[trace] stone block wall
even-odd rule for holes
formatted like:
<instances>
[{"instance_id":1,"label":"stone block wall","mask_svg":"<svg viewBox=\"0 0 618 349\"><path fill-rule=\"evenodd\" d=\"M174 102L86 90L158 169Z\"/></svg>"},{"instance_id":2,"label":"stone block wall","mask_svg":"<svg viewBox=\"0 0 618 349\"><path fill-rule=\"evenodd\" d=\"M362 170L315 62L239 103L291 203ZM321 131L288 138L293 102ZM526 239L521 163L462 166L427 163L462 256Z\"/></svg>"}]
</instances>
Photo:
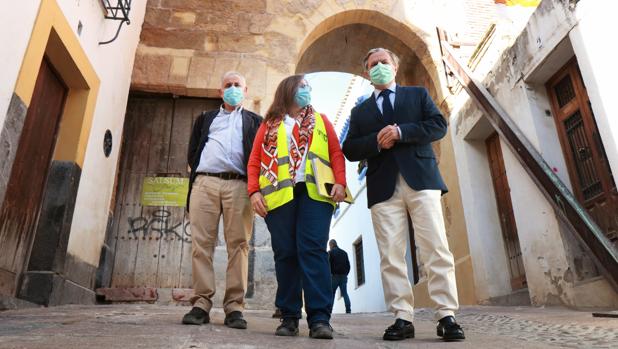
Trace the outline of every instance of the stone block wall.
<instances>
[{"instance_id":1,"label":"stone block wall","mask_svg":"<svg viewBox=\"0 0 618 349\"><path fill-rule=\"evenodd\" d=\"M245 106L259 113L265 111L277 85L283 78L296 72L303 53L314 40L336 28L351 24L367 24L372 25L398 38L418 56L417 64L423 64L431 76L431 84L438 84L440 80L425 40L430 40L435 31L435 27L419 28L411 24L404 8L414 9L414 2L390 0L374 1L349 1L340 0L282 1L268 0L244 1L240 0L222 1L207 0L203 1L150 0L148 6L132 78L132 89L144 91L203 97L219 97L220 75L229 70L235 70L247 76L249 91L249 103ZM361 72L360 66L352 66L342 61L338 66L338 70L357 74ZM316 71L326 69L317 61L309 70ZM338 61L338 56L322 52L332 60ZM363 38L369 42L372 38Z\"/></svg>"}]
</instances>

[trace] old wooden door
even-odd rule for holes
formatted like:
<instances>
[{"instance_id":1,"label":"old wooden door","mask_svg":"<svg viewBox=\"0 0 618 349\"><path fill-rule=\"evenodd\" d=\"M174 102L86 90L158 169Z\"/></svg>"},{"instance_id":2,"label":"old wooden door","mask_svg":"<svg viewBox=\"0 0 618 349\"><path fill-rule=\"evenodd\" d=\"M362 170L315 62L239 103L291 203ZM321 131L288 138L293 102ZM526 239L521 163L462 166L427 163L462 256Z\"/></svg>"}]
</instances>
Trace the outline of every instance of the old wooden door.
<instances>
[{"instance_id":1,"label":"old wooden door","mask_svg":"<svg viewBox=\"0 0 618 349\"><path fill-rule=\"evenodd\" d=\"M44 59L39 70L31 102L28 109L8 184L5 198L0 210L0 247L3 251L0 255L0 294L8 294L12 296L15 292L17 279L27 262L40 210L43 193L56 141L59 122L61 117L67 92L66 86L53 70L47 59Z\"/></svg>"},{"instance_id":2,"label":"old wooden door","mask_svg":"<svg viewBox=\"0 0 618 349\"><path fill-rule=\"evenodd\" d=\"M614 245L618 248L618 194L605 151L598 130L589 99L576 60L572 59L547 83L547 87L562 149L565 157L572 186L574 193L578 200L586 209Z\"/></svg>"},{"instance_id":3,"label":"old wooden door","mask_svg":"<svg viewBox=\"0 0 618 349\"><path fill-rule=\"evenodd\" d=\"M114 263L111 284L111 288L132 288L141 287L164 288L191 288L191 238L188 220L184 207L143 207L140 200L143 181L145 177L188 177L186 156L188 144L194 119L204 110L218 108L220 100L161 97L163 96L132 95L129 99L126 116L115 211L112 229L115 244Z\"/></svg>"},{"instance_id":4,"label":"old wooden door","mask_svg":"<svg viewBox=\"0 0 618 349\"><path fill-rule=\"evenodd\" d=\"M498 210L502 234L507 254L509 271L511 279L511 285L513 290L523 288L527 285L521 250L518 235L516 223L514 217L510 193L510 189L500 146L500 142L498 134L494 133L486 140L486 144L490 168Z\"/></svg>"}]
</instances>

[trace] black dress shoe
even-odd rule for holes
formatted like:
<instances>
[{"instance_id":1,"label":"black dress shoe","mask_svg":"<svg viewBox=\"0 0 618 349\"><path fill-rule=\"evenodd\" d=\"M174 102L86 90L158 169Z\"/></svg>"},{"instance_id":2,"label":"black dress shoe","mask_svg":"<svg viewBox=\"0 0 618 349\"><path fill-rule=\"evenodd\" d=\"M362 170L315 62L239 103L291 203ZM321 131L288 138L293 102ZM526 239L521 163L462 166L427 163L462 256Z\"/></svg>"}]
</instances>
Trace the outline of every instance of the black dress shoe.
<instances>
[{"instance_id":1,"label":"black dress shoe","mask_svg":"<svg viewBox=\"0 0 618 349\"><path fill-rule=\"evenodd\" d=\"M395 323L387 328L383 336L383 340L403 340L407 338L414 338L414 327L412 323L408 321L401 319L396 319Z\"/></svg>"},{"instance_id":2,"label":"black dress shoe","mask_svg":"<svg viewBox=\"0 0 618 349\"><path fill-rule=\"evenodd\" d=\"M317 322L319 323L316 323L311 326L309 335L311 338L318 339L333 339L333 330L331 326L327 323Z\"/></svg>"},{"instance_id":3,"label":"black dress shoe","mask_svg":"<svg viewBox=\"0 0 618 349\"><path fill-rule=\"evenodd\" d=\"M287 317L289 318L282 318L280 319L281 323L277 328L275 334L275 335L280 336L296 336L299 334L298 323L299 325L299 320L295 318L291 318Z\"/></svg>"},{"instance_id":4,"label":"black dress shoe","mask_svg":"<svg viewBox=\"0 0 618 349\"><path fill-rule=\"evenodd\" d=\"M447 316L439 320L437 327L437 335L445 341L452 341L463 340L465 339L465 335L463 330L460 326L455 320L454 316Z\"/></svg>"},{"instance_id":5,"label":"black dress shoe","mask_svg":"<svg viewBox=\"0 0 618 349\"><path fill-rule=\"evenodd\" d=\"M241 311L233 311L226 315L224 322L224 325L231 328L240 329L246 329L247 327L247 323L244 319Z\"/></svg>"},{"instance_id":6,"label":"black dress shoe","mask_svg":"<svg viewBox=\"0 0 618 349\"><path fill-rule=\"evenodd\" d=\"M185 324L200 325L204 323L209 323L209 313L198 307L193 307L189 313L185 314L182 320L182 323Z\"/></svg>"}]
</instances>

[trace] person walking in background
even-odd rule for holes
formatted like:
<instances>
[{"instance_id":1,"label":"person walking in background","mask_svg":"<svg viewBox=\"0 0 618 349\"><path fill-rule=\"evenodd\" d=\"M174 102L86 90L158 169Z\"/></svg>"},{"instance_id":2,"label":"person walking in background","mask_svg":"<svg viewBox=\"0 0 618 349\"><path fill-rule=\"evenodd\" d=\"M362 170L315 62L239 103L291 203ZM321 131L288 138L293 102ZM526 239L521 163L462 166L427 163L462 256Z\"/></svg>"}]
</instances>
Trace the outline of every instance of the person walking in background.
<instances>
[{"instance_id":1,"label":"person walking in background","mask_svg":"<svg viewBox=\"0 0 618 349\"><path fill-rule=\"evenodd\" d=\"M437 333L445 340L461 340L465 338L463 331L454 319L454 313L459 307L455 275L454 259L448 247L440 196L448 191L442 180L431 144L445 136L447 128L447 122L433 102L426 89L422 87L405 87L397 85L395 81L399 60L395 54L385 48L376 48L369 51L363 59L364 75L370 79L375 89L372 96L352 109L348 136L343 144L343 152L350 161L368 160L367 179L367 197L381 260L380 265L385 301L396 318L395 323L386 329L382 339L389 340L400 340L414 337L412 287L408 278L407 265L405 256L408 243L408 214L412 220L416 243L427 271L429 296L436 304Z\"/></svg>"},{"instance_id":2,"label":"person walking in background","mask_svg":"<svg viewBox=\"0 0 618 349\"><path fill-rule=\"evenodd\" d=\"M330 325L330 313L332 306L332 293L329 263L326 248L334 205L345 199L345 161L335 132L329 120L322 114L315 112L311 104L311 89L303 75L294 75L283 80L277 87L273 101L256 136L248 167L248 192L255 212L264 218L271 235L278 289L275 304L281 311L281 323L274 334L281 336L297 336L303 296L311 338L333 339L333 331ZM320 161L331 168L335 176L335 182L328 196L319 195L313 168L310 160Z\"/></svg>"},{"instance_id":3,"label":"person walking in background","mask_svg":"<svg viewBox=\"0 0 618 349\"><path fill-rule=\"evenodd\" d=\"M226 72L222 78L220 93L224 104L218 109L202 113L195 121L188 150L188 163L191 169L189 194L187 202L192 234L192 276L195 295L191 300L194 308L181 319L184 324L201 324L210 322L209 313L212 307L212 298L215 293L215 278L213 264L213 257L218 235L219 220L223 215L224 233L228 256L228 263L226 277L226 288L223 303L225 315L224 325L232 328L247 329L247 324L242 315L248 278L248 253L254 215L246 192L247 164L252 144L261 120L260 116L243 108L242 102L247 92L245 78L237 72Z\"/></svg>"},{"instance_id":4,"label":"person walking in background","mask_svg":"<svg viewBox=\"0 0 618 349\"><path fill-rule=\"evenodd\" d=\"M338 287L344 300L346 314L347 313L351 313L351 305L347 290L347 276L350 270L350 265L347 253L338 247L336 240L333 239L329 241L330 252L329 250L329 258L332 282L333 304L336 293Z\"/></svg>"}]
</instances>

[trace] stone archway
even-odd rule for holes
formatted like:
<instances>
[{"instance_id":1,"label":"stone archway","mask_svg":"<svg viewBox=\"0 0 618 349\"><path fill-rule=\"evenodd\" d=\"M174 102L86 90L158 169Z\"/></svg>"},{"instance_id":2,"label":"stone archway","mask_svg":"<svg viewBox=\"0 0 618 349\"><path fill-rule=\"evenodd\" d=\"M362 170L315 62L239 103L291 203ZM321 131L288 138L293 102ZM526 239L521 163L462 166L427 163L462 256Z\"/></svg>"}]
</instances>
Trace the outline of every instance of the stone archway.
<instances>
[{"instance_id":1,"label":"stone archway","mask_svg":"<svg viewBox=\"0 0 618 349\"><path fill-rule=\"evenodd\" d=\"M249 101L247 106L259 113L267 109L279 81L285 77L296 72L302 56L311 51L317 40L336 30L351 30L357 25L374 28L411 50L435 87L435 97L439 104L443 103L445 91L434 18L434 14L442 10L436 4L423 0L391 0L369 1L335 0L295 0L287 1L267 0L246 2L242 1L210 1L206 2L163 0L158 2L149 2L136 57L132 80L132 90L200 97L218 97L219 77L227 70L236 70L246 75L249 85ZM343 71L361 67L355 62Z\"/></svg>"},{"instance_id":2,"label":"stone archway","mask_svg":"<svg viewBox=\"0 0 618 349\"><path fill-rule=\"evenodd\" d=\"M443 71L431 54L431 48L422 37L433 37L382 12L367 10L352 10L338 13L323 20L306 36L300 47L295 68L295 73L308 73L334 71L362 75L362 59L368 50L375 47L388 48L400 57L400 64L396 82L405 86L413 85L426 87L436 103L447 117L449 106L444 102L446 89L442 79ZM451 138L447 136L432 145L437 153L442 174L450 190L450 194L443 197L443 205L450 246L455 258L460 300L461 304L476 304L474 283L464 283L460 281L473 279L472 267L467 240L453 150ZM426 281L421 270L421 280L415 287L415 301L418 306L432 306L427 290ZM356 217L367 216L367 208L356 205L345 212ZM360 233L348 230L354 226L344 224L342 230L347 235ZM378 259L377 250L370 252L369 248L365 253L376 253L368 257L374 260ZM366 292L358 291L360 297Z\"/></svg>"},{"instance_id":3,"label":"stone archway","mask_svg":"<svg viewBox=\"0 0 618 349\"><path fill-rule=\"evenodd\" d=\"M360 74L361 70L360 61L368 48L383 45L402 56L400 83L427 86L438 105L446 112L444 75L439 59L439 52L434 14L440 11L435 3L424 0L319 0L193 1L162 0L148 2L146 16L137 50L131 85L133 90L205 98L217 98L221 74L233 69L247 76L249 95L244 107L263 114L270 104L276 88L282 79L296 72L309 72L331 70ZM444 200L446 221L454 240L452 245L456 258L462 261L457 268L463 272L462 280L471 279L471 267L452 147L449 136L440 141L440 165L451 192ZM257 247L255 268L256 282L255 299L262 307L271 307L274 282L270 278L272 254L263 220L256 220L256 236L264 238L264 244ZM347 38L361 44L338 47L337 53L328 47ZM473 283L469 283L462 291L469 296L462 303L474 303ZM224 276L223 269L215 272ZM178 134L184 140L188 135Z\"/></svg>"},{"instance_id":4,"label":"stone archway","mask_svg":"<svg viewBox=\"0 0 618 349\"><path fill-rule=\"evenodd\" d=\"M417 85L426 87L435 99L442 101L442 92L439 72L429 50L427 43L419 36L420 30L416 29L378 11L366 10L352 10L339 13L324 20L314 28L312 32L306 36L299 51L296 67L296 73L308 73L320 71L339 71L358 75L362 74L362 58L369 49L376 47L384 47L396 53L400 58L400 67L397 78L398 82L404 85Z\"/></svg>"}]
</instances>

